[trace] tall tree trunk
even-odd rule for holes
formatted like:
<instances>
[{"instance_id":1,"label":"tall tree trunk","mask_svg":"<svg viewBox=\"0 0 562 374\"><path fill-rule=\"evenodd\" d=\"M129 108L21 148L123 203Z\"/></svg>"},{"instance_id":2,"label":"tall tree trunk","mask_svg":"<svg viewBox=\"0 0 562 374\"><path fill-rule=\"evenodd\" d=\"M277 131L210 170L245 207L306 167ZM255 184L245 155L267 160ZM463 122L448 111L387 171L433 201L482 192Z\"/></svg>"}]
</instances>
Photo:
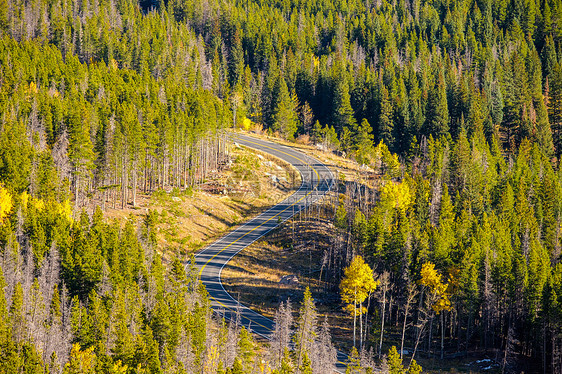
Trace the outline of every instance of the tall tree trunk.
<instances>
[{"instance_id":1,"label":"tall tree trunk","mask_svg":"<svg viewBox=\"0 0 562 374\"><path fill-rule=\"evenodd\" d=\"M412 298L410 297L411 293L409 292L405 308L404 315L403 325L402 329L401 344L400 353L401 357L403 357L403 353L405 336L408 315Z\"/></svg>"},{"instance_id":2,"label":"tall tree trunk","mask_svg":"<svg viewBox=\"0 0 562 374\"><path fill-rule=\"evenodd\" d=\"M132 201L133 207L136 207L137 206L136 202L137 190L137 177L138 179L137 172L137 168L136 161L135 161L132 166Z\"/></svg>"},{"instance_id":3,"label":"tall tree trunk","mask_svg":"<svg viewBox=\"0 0 562 374\"><path fill-rule=\"evenodd\" d=\"M75 170L75 183L74 190L75 206L75 210L77 210L79 203L78 205L79 195L79 175L76 169Z\"/></svg>"},{"instance_id":4,"label":"tall tree trunk","mask_svg":"<svg viewBox=\"0 0 562 374\"><path fill-rule=\"evenodd\" d=\"M433 312L430 319L430 324L428 338L428 346L427 350L428 354L431 354L432 342L432 330L434 317Z\"/></svg>"},{"instance_id":5,"label":"tall tree trunk","mask_svg":"<svg viewBox=\"0 0 562 374\"><path fill-rule=\"evenodd\" d=\"M127 174L126 161L124 157L122 160L122 185L121 192L122 190L121 203L121 208L124 209L126 205L127 199L127 183L128 185Z\"/></svg>"},{"instance_id":6,"label":"tall tree trunk","mask_svg":"<svg viewBox=\"0 0 562 374\"><path fill-rule=\"evenodd\" d=\"M385 321L386 300L386 286L383 291L383 295L382 299L383 299L381 314L381 329L379 345L379 358L381 357L382 353L382 347L384 331Z\"/></svg>"},{"instance_id":7,"label":"tall tree trunk","mask_svg":"<svg viewBox=\"0 0 562 374\"><path fill-rule=\"evenodd\" d=\"M441 315L441 344L440 359L443 360L444 354L444 313L442 310Z\"/></svg>"},{"instance_id":8,"label":"tall tree trunk","mask_svg":"<svg viewBox=\"0 0 562 374\"><path fill-rule=\"evenodd\" d=\"M353 328L353 347L356 347L356 312L356 307L357 305L355 301L354 304L354 311Z\"/></svg>"},{"instance_id":9,"label":"tall tree trunk","mask_svg":"<svg viewBox=\"0 0 562 374\"><path fill-rule=\"evenodd\" d=\"M362 318L363 313L362 309L362 305L361 303L359 304L360 308L359 318L360 324L360 352L363 348L363 337L362 333L363 329L363 316Z\"/></svg>"}]
</instances>

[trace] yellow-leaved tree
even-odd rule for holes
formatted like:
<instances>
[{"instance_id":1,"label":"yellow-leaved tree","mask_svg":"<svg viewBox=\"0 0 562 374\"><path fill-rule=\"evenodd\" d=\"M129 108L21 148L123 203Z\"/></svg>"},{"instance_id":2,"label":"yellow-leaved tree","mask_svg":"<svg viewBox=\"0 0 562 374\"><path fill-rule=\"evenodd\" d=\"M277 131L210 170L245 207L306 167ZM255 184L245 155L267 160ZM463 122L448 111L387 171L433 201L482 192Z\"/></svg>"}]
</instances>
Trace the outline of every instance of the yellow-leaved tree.
<instances>
[{"instance_id":1,"label":"yellow-leaved tree","mask_svg":"<svg viewBox=\"0 0 562 374\"><path fill-rule=\"evenodd\" d=\"M31 205L36 209L40 211L44 209L45 205L44 201L40 199L36 199L31 196L27 191L25 191L21 194L20 198L21 204L22 207L27 208L29 204L30 205Z\"/></svg>"},{"instance_id":2,"label":"yellow-leaved tree","mask_svg":"<svg viewBox=\"0 0 562 374\"><path fill-rule=\"evenodd\" d=\"M358 255L354 257L350 265L344 271L344 276L340 284L341 298L346 305L345 309L353 315L353 345L356 346L356 324L357 316L360 316L360 331L363 332L362 319L362 315L368 310L363 305L364 301L376 290L377 283L374 279L372 270L369 265L365 263L362 257ZM364 340L362 338L363 334L361 332L360 337L360 346Z\"/></svg>"},{"instance_id":3,"label":"yellow-leaved tree","mask_svg":"<svg viewBox=\"0 0 562 374\"><path fill-rule=\"evenodd\" d=\"M79 343L75 343L72 347L70 355L70 359L68 363L64 366L63 374L92 374L95 372L96 360L96 354L92 351L94 350L94 346L84 350L81 350L81 347ZM123 371L116 370L119 373Z\"/></svg>"},{"instance_id":4,"label":"yellow-leaved tree","mask_svg":"<svg viewBox=\"0 0 562 374\"><path fill-rule=\"evenodd\" d=\"M389 208L393 208L398 209L404 211L411 205L412 201L412 196L409 185L405 182L395 183L390 181L383 185L380 191L381 195L381 204Z\"/></svg>"},{"instance_id":5,"label":"yellow-leaved tree","mask_svg":"<svg viewBox=\"0 0 562 374\"><path fill-rule=\"evenodd\" d=\"M0 186L0 223L2 223L7 216L11 210L13 206L12 197L10 193L2 186Z\"/></svg>"},{"instance_id":6,"label":"yellow-leaved tree","mask_svg":"<svg viewBox=\"0 0 562 374\"><path fill-rule=\"evenodd\" d=\"M430 293L429 298L432 309L438 314L445 310L450 311L451 307L448 290L448 283L442 282L442 275L438 273L433 263L427 262L422 266L420 283L424 286L428 287Z\"/></svg>"},{"instance_id":7,"label":"yellow-leaved tree","mask_svg":"<svg viewBox=\"0 0 562 374\"><path fill-rule=\"evenodd\" d=\"M442 276L435 268L435 264L428 262L422 266L420 284L425 287L426 299L426 305L431 308L429 310L434 312L441 317L441 357L443 357L444 343L444 321L442 312L451 310L450 293L449 283L444 281ZM428 313L430 316L429 343L432 339L433 313ZM418 341L416 343L415 349L417 347ZM451 282L452 278L448 281Z\"/></svg>"}]
</instances>

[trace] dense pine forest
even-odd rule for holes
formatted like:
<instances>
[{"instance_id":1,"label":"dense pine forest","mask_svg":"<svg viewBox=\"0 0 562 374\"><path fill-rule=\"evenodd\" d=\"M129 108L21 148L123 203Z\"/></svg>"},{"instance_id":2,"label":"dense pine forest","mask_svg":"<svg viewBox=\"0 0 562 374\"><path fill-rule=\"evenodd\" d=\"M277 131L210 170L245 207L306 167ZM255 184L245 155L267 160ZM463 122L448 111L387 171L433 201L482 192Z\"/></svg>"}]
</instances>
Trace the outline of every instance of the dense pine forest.
<instances>
[{"instance_id":1,"label":"dense pine forest","mask_svg":"<svg viewBox=\"0 0 562 374\"><path fill-rule=\"evenodd\" d=\"M335 360L328 326L319 322L308 290L298 313L282 304L277 316L278 328L266 353L258 350L250 332L211 313L207 296L183 257L163 261L154 237L154 217L148 212L143 220L107 221L102 210L137 206L137 193L192 188L225 163L226 129L233 126L262 129L289 140L310 141L330 151L339 151L376 171L379 181L370 204L344 193L334 210L333 250L329 253L334 289L341 290L341 305L356 323L352 372L370 371L384 344L395 345L383 367L392 372L404 372L399 355L440 359L477 352L492 356L502 372L562 372L562 363L562 97L562 0L430 0L266 1L4 0L0 0L0 290L0 371L8 373L265 373L323 373ZM360 287L362 296L350 295L349 287ZM419 372L419 366L411 364L408 372Z\"/></svg>"}]
</instances>

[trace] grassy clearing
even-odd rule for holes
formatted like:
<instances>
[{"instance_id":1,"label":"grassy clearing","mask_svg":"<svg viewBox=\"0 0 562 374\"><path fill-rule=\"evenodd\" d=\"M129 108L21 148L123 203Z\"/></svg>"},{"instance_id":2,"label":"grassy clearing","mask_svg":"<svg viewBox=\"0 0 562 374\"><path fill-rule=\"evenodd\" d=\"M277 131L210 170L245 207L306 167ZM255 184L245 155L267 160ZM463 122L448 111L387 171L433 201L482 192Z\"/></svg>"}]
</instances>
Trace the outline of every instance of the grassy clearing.
<instances>
[{"instance_id":1,"label":"grassy clearing","mask_svg":"<svg viewBox=\"0 0 562 374\"><path fill-rule=\"evenodd\" d=\"M150 209L158 212L157 230L158 248L161 248L164 258L168 259L176 255L184 258L191 253L195 252L227 232L235 226L246 221L280 201L293 192L296 186L300 185L300 177L293 167L278 159L259 155L245 148L233 146L230 152L232 162L226 170L214 173L200 187L185 190L173 189L168 191L160 190L150 195L139 195L137 199L138 208L116 209L110 208L106 209L106 218L138 219Z\"/></svg>"}]
</instances>

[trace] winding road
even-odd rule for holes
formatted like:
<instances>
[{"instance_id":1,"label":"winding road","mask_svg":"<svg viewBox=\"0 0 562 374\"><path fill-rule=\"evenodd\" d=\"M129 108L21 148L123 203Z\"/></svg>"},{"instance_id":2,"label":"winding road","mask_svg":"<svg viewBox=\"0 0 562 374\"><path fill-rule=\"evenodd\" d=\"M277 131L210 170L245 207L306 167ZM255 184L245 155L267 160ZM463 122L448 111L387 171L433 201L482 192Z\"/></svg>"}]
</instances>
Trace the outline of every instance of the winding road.
<instances>
[{"instance_id":1,"label":"winding road","mask_svg":"<svg viewBox=\"0 0 562 374\"><path fill-rule=\"evenodd\" d=\"M230 295L224 288L221 281L221 272L228 262L239 252L311 204L315 202L328 192L335 181L334 175L327 166L318 160L286 146L239 134L232 134L232 140L237 143L275 156L293 165L301 175L302 183L296 192L281 202L227 234L198 253L195 257L195 265L199 270L200 277L208 292L212 308L223 315L227 319L237 318L235 314L239 313L241 323L254 333L268 339L274 327L274 322L270 319L241 304ZM345 373L347 357L344 353L338 352L337 372Z\"/></svg>"},{"instance_id":2,"label":"winding road","mask_svg":"<svg viewBox=\"0 0 562 374\"><path fill-rule=\"evenodd\" d=\"M268 339L274 327L274 322L240 303L231 296L224 288L221 281L221 273L226 264L239 252L274 229L280 224L321 198L330 188L335 181L334 175L327 166L318 160L286 146L239 134L232 134L231 139L237 143L275 156L293 165L301 175L302 183L297 191L278 204L242 225L208 246L198 253L195 258L195 265L200 271L200 279L208 291L212 308L228 319L236 318L236 314L240 313L241 324L250 328L252 332ZM348 357L338 351L338 363L337 368L339 372L345 372L345 362Z\"/></svg>"}]
</instances>

